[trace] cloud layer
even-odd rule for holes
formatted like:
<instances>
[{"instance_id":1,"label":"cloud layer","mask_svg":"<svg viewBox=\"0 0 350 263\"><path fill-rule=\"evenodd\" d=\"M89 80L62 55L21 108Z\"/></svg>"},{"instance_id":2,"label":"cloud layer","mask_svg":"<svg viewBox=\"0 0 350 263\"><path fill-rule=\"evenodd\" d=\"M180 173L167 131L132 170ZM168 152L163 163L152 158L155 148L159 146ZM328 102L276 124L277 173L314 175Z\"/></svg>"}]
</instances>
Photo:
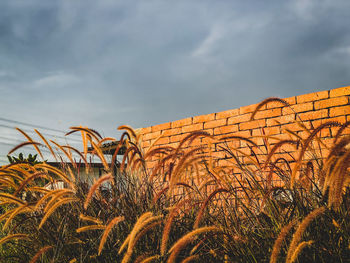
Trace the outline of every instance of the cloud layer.
<instances>
[{"instance_id":1,"label":"cloud layer","mask_svg":"<svg viewBox=\"0 0 350 263\"><path fill-rule=\"evenodd\" d=\"M221 111L257 102L269 96L287 97L294 95L339 87L350 84L350 2L346 0L248 1L149 1L79 0L71 1L13 0L0 2L0 70L1 112L4 117L65 130L71 125L88 125L112 137L118 125L129 124L135 127L147 126L195 115Z\"/></svg>"}]
</instances>

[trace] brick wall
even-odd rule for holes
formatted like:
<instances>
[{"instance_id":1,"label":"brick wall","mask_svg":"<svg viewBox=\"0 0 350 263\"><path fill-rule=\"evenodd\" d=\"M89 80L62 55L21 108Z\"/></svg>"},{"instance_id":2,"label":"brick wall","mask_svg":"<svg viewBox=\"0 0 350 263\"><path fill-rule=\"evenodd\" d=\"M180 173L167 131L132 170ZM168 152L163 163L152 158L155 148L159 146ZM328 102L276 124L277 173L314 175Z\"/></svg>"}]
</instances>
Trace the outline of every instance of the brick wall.
<instances>
[{"instance_id":1,"label":"brick wall","mask_svg":"<svg viewBox=\"0 0 350 263\"><path fill-rule=\"evenodd\" d=\"M306 133L295 121L299 119L306 122L307 126L310 127L311 123L316 127L320 124L327 121L337 121L343 123L350 120L350 86L324 91L284 98L292 107L287 107L277 102L270 103L262 107L256 115L254 120L250 120L251 115L258 104L251 105L216 113L191 117L179 120L169 122L141 129L141 133L142 147L146 150L157 139L155 146L177 146L180 140L193 131L201 130L217 137L228 135L238 135L253 138L257 144L263 146L264 142L263 137L258 137L264 130L265 134L271 135L280 139L286 139L290 137L285 131L286 128L304 137ZM322 129L321 136L325 142L334 134L336 128ZM213 151L224 160L225 156L218 144L213 145ZM235 141L233 145L243 151L249 150L244 142ZM295 152L295 148L291 145L285 145L283 149L284 153L291 153ZM204 143L203 138L194 143L198 145Z\"/></svg>"}]
</instances>

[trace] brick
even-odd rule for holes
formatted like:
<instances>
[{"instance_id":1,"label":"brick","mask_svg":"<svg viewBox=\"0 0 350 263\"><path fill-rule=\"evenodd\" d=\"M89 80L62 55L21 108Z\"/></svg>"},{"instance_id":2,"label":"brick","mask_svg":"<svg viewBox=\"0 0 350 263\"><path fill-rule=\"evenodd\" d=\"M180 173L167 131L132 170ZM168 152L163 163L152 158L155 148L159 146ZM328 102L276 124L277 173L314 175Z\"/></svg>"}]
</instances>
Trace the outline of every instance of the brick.
<instances>
[{"instance_id":1,"label":"brick","mask_svg":"<svg viewBox=\"0 0 350 263\"><path fill-rule=\"evenodd\" d=\"M240 148L239 151L242 153L238 153L239 155L243 154L244 155L250 156L251 155L251 151L249 147L242 147L244 148ZM246 142L242 142L244 143L245 146L246 144Z\"/></svg>"},{"instance_id":2,"label":"brick","mask_svg":"<svg viewBox=\"0 0 350 263\"><path fill-rule=\"evenodd\" d=\"M225 148L226 147L230 148L228 149L239 148L240 146L240 140L236 139L233 139L225 141L225 144L220 145Z\"/></svg>"},{"instance_id":3,"label":"brick","mask_svg":"<svg viewBox=\"0 0 350 263\"><path fill-rule=\"evenodd\" d=\"M261 137L253 137L252 140L254 142L258 145L261 146L265 144L264 141L265 140Z\"/></svg>"},{"instance_id":4,"label":"brick","mask_svg":"<svg viewBox=\"0 0 350 263\"><path fill-rule=\"evenodd\" d=\"M292 162L292 156L291 158L290 154L282 152L278 153L276 153L275 156L277 158L283 158L290 162L291 160ZM279 177L276 177L278 178L274 178L278 180Z\"/></svg>"},{"instance_id":5,"label":"brick","mask_svg":"<svg viewBox=\"0 0 350 263\"><path fill-rule=\"evenodd\" d=\"M300 119L304 121L311 120L319 119L328 117L328 109L323 109L321 110L313 111L302 113L299 114Z\"/></svg>"},{"instance_id":6,"label":"brick","mask_svg":"<svg viewBox=\"0 0 350 263\"><path fill-rule=\"evenodd\" d=\"M324 100L319 101L315 101L314 106L315 104L315 110L326 108L327 108L344 105L348 104L348 97L343 96L341 97L336 97Z\"/></svg>"},{"instance_id":7,"label":"brick","mask_svg":"<svg viewBox=\"0 0 350 263\"><path fill-rule=\"evenodd\" d=\"M148 133L143 135L142 140L151 140L156 138L161 135L161 131L156 131L158 132L154 132Z\"/></svg>"},{"instance_id":8,"label":"brick","mask_svg":"<svg viewBox=\"0 0 350 263\"><path fill-rule=\"evenodd\" d=\"M207 137L203 137L201 140L203 144L209 145L210 143L213 144L215 140L214 140L211 138Z\"/></svg>"},{"instance_id":9,"label":"brick","mask_svg":"<svg viewBox=\"0 0 350 263\"><path fill-rule=\"evenodd\" d=\"M334 127L330 128L331 132L331 136L335 137L334 136L338 133L337 132L339 129L339 127ZM346 133L344 130L343 134Z\"/></svg>"},{"instance_id":10,"label":"brick","mask_svg":"<svg viewBox=\"0 0 350 263\"><path fill-rule=\"evenodd\" d=\"M320 132L320 137L322 138L331 137L332 135L330 128L324 128L326 129L322 129Z\"/></svg>"},{"instance_id":11,"label":"brick","mask_svg":"<svg viewBox=\"0 0 350 263\"><path fill-rule=\"evenodd\" d=\"M274 126L272 127L266 127L255 129L252 130L252 137L260 136L264 136L263 129L265 133L265 136L268 136L280 134L280 126Z\"/></svg>"},{"instance_id":12,"label":"brick","mask_svg":"<svg viewBox=\"0 0 350 263\"><path fill-rule=\"evenodd\" d=\"M322 149L322 155L323 157L327 157L329 155L330 151L329 149ZM330 146L332 145L331 143Z\"/></svg>"},{"instance_id":13,"label":"brick","mask_svg":"<svg viewBox=\"0 0 350 263\"><path fill-rule=\"evenodd\" d=\"M297 151L296 146L296 145L289 144L285 144L281 146L280 151L287 152L295 152Z\"/></svg>"},{"instance_id":14,"label":"brick","mask_svg":"<svg viewBox=\"0 0 350 263\"><path fill-rule=\"evenodd\" d=\"M299 133L298 131L298 135L303 139L306 139L308 136L309 138L310 132L306 131L300 131Z\"/></svg>"},{"instance_id":15,"label":"brick","mask_svg":"<svg viewBox=\"0 0 350 263\"><path fill-rule=\"evenodd\" d=\"M295 152L297 151L296 146L297 145L287 144L283 144L283 145L279 147L277 151L275 152L274 156L278 158L283 157L281 156L288 157L288 159L292 159L291 158L288 153ZM270 146L272 147L276 144L274 143Z\"/></svg>"},{"instance_id":16,"label":"brick","mask_svg":"<svg viewBox=\"0 0 350 263\"><path fill-rule=\"evenodd\" d=\"M280 140L285 140L296 139L294 135L293 137L291 134L285 132L281 134L276 136L278 138L278 142ZM275 143L277 141L272 139L270 139L272 140L268 142L273 143L271 142Z\"/></svg>"},{"instance_id":17,"label":"brick","mask_svg":"<svg viewBox=\"0 0 350 263\"><path fill-rule=\"evenodd\" d=\"M187 146L195 147L193 146L202 146L202 144L201 139L197 137L197 138L190 142L192 143L191 144Z\"/></svg>"},{"instance_id":18,"label":"brick","mask_svg":"<svg viewBox=\"0 0 350 263\"><path fill-rule=\"evenodd\" d=\"M170 138L168 137L163 137L159 138L156 142L155 145L159 145L168 144L170 142Z\"/></svg>"},{"instance_id":19,"label":"brick","mask_svg":"<svg viewBox=\"0 0 350 263\"><path fill-rule=\"evenodd\" d=\"M327 146L329 146L333 144L334 140L334 138L324 138L326 139L322 139L322 142Z\"/></svg>"},{"instance_id":20,"label":"brick","mask_svg":"<svg viewBox=\"0 0 350 263\"><path fill-rule=\"evenodd\" d=\"M339 116L337 117L330 118L323 120L326 121L335 121L340 123L341 124L345 123L346 121L346 117L344 116Z\"/></svg>"},{"instance_id":21,"label":"brick","mask_svg":"<svg viewBox=\"0 0 350 263\"><path fill-rule=\"evenodd\" d=\"M331 121L338 122L341 124L345 122L346 121L346 117L344 116L337 116L337 117L322 119L313 121L312 123L314 128L316 128L320 125L327 122Z\"/></svg>"},{"instance_id":22,"label":"brick","mask_svg":"<svg viewBox=\"0 0 350 263\"><path fill-rule=\"evenodd\" d=\"M279 126L274 126L276 127L265 127L263 128L265 133L265 135L273 135L280 134L281 131ZM262 131L261 134L262 135L263 135Z\"/></svg>"},{"instance_id":23,"label":"brick","mask_svg":"<svg viewBox=\"0 0 350 263\"><path fill-rule=\"evenodd\" d=\"M262 129L260 128L256 129L253 129L251 135L252 137L261 136L262 136Z\"/></svg>"},{"instance_id":24,"label":"brick","mask_svg":"<svg viewBox=\"0 0 350 263\"><path fill-rule=\"evenodd\" d=\"M284 100L291 105L293 105L297 103L296 100L296 96L292 96L294 97L285 98Z\"/></svg>"},{"instance_id":25,"label":"brick","mask_svg":"<svg viewBox=\"0 0 350 263\"><path fill-rule=\"evenodd\" d=\"M298 104L301 103L313 101L324 99L328 98L329 96L329 91L322 91L318 92L312 93L300 95L296 97L296 101Z\"/></svg>"},{"instance_id":26,"label":"brick","mask_svg":"<svg viewBox=\"0 0 350 263\"><path fill-rule=\"evenodd\" d=\"M231 109L233 110L229 110L217 113L216 114L215 118L218 119L222 119L235 116L239 115L239 109Z\"/></svg>"},{"instance_id":27,"label":"brick","mask_svg":"<svg viewBox=\"0 0 350 263\"><path fill-rule=\"evenodd\" d=\"M192 117L188 117L190 118L187 118L171 122L171 128L176 128L186 126L192 124Z\"/></svg>"},{"instance_id":28,"label":"brick","mask_svg":"<svg viewBox=\"0 0 350 263\"><path fill-rule=\"evenodd\" d=\"M182 133L191 132L201 130L203 129L203 123L196 123L198 124L193 124L185 126L182 127Z\"/></svg>"},{"instance_id":29,"label":"brick","mask_svg":"<svg viewBox=\"0 0 350 263\"><path fill-rule=\"evenodd\" d=\"M239 112L240 114L251 113L254 111L259 104L251 104L253 105L244 106L239 108ZM262 110L266 109L266 105L265 105L261 107L260 110Z\"/></svg>"},{"instance_id":30,"label":"brick","mask_svg":"<svg viewBox=\"0 0 350 263\"><path fill-rule=\"evenodd\" d=\"M331 90L330 93L330 97L335 97L347 95L350 95L350 86L345 86L347 87L343 87Z\"/></svg>"},{"instance_id":31,"label":"brick","mask_svg":"<svg viewBox=\"0 0 350 263\"><path fill-rule=\"evenodd\" d=\"M171 143L176 142L178 142L182 140L186 135L187 134L182 134L178 135L174 135L170 137L170 141Z\"/></svg>"},{"instance_id":32,"label":"brick","mask_svg":"<svg viewBox=\"0 0 350 263\"><path fill-rule=\"evenodd\" d=\"M178 147L179 143L178 142L174 142L172 143L168 143L167 146L172 147L176 149Z\"/></svg>"},{"instance_id":33,"label":"brick","mask_svg":"<svg viewBox=\"0 0 350 263\"><path fill-rule=\"evenodd\" d=\"M220 127L218 126L223 126L227 124L227 120L225 119L218 119L220 120L215 120L204 123L204 129L213 128Z\"/></svg>"},{"instance_id":34,"label":"brick","mask_svg":"<svg viewBox=\"0 0 350 263\"><path fill-rule=\"evenodd\" d=\"M182 129L180 128L171 128L173 129L164 130L162 133L163 136L170 136L177 135L182 133Z\"/></svg>"},{"instance_id":35,"label":"brick","mask_svg":"<svg viewBox=\"0 0 350 263\"><path fill-rule=\"evenodd\" d=\"M245 115L240 115L228 118L228 125L235 124L248 121L250 120L251 114L243 114Z\"/></svg>"},{"instance_id":36,"label":"brick","mask_svg":"<svg viewBox=\"0 0 350 263\"><path fill-rule=\"evenodd\" d=\"M141 135L146 134L151 132L151 127L144 127L146 128L141 128L141 132L140 133Z\"/></svg>"},{"instance_id":37,"label":"brick","mask_svg":"<svg viewBox=\"0 0 350 263\"><path fill-rule=\"evenodd\" d=\"M157 166L157 162L155 161L147 161L147 167L148 169L152 169L156 167Z\"/></svg>"},{"instance_id":38,"label":"brick","mask_svg":"<svg viewBox=\"0 0 350 263\"><path fill-rule=\"evenodd\" d=\"M300 131L305 130L299 125L300 124L296 122L294 123L287 124L282 126L282 129L285 130L287 129L291 131Z\"/></svg>"},{"instance_id":39,"label":"brick","mask_svg":"<svg viewBox=\"0 0 350 263\"><path fill-rule=\"evenodd\" d=\"M219 127L214 129L214 135L219 135L223 134L232 133L238 131L238 126L237 124L235 125L231 125Z\"/></svg>"},{"instance_id":40,"label":"brick","mask_svg":"<svg viewBox=\"0 0 350 263\"><path fill-rule=\"evenodd\" d=\"M163 130L170 129L171 127L171 123L169 123L171 122L165 123L150 127L152 128L152 132L160 131Z\"/></svg>"},{"instance_id":41,"label":"brick","mask_svg":"<svg viewBox=\"0 0 350 263\"><path fill-rule=\"evenodd\" d=\"M281 116L282 112L281 108L273 108L275 109L264 110L260 111L260 110L255 114L254 119L265 119L274 117L279 116Z\"/></svg>"},{"instance_id":42,"label":"brick","mask_svg":"<svg viewBox=\"0 0 350 263\"><path fill-rule=\"evenodd\" d=\"M312 111L314 106L313 107L313 102L310 102L306 103L296 104L290 107L287 107L283 108L282 113L283 115L287 115L295 113L310 111Z\"/></svg>"},{"instance_id":43,"label":"brick","mask_svg":"<svg viewBox=\"0 0 350 263\"><path fill-rule=\"evenodd\" d=\"M267 127L268 126L274 126L287 123L294 122L295 120L295 114L288 114L290 115L286 115L279 117L271 118L266 120Z\"/></svg>"},{"instance_id":44,"label":"brick","mask_svg":"<svg viewBox=\"0 0 350 263\"><path fill-rule=\"evenodd\" d=\"M210 128L212 129L203 129L204 132L206 132L211 135L214 135L214 129Z\"/></svg>"},{"instance_id":45,"label":"brick","mask_svg":"<svg viewBox=\"0 0 350 263\"><path fill-rule=\"evenodd\" d=\"M331 108L330 111L330 117L333 117L343 115L349 115L350 113L350 105L346 105L348 106L337 107Z\"/></svg>"},{"instance_id":46,"label":"brick","mask_svg":"<svg viewBox=\"0 0 350 263\"><path fill-rule=\"evenodd\" d=\"M215 113L211 113L213 114L202 115L193 117L193 123L198 123L211 121L215 119Z\"/></svg>"},{"instance_id":47,"label":"brick","mask_svg":"<svg viewBox=\"0 0 350 263\"><path fill-rule=\"evenodd\" d=\"M232 133L232 136L236 136L245 137L247 138L251 136L251 134L250 130L245 130L243 131L238 131L233 134ZM222 137L226 137L231 136L231 134L225 134L227 135L223 135Z\"/></svg>"},{"instance_id":48,"label":"brick","mask_svg":"<svg viewBox=\"0 0 350 263\"><path fill-rule=\"evenodd\" d=\"M150 141L149 140L147 141L142 141L141 146L142 148L146 148L150 146Z\"/></svg>"},{"instance_id":49,"label":"brick","mask_svg":"<svg viewBox=\"0 0 350 263\"><path fill-rule=\"evenodd\" d=\"M234 166L234 162L232 160L228 159L221 159L218 161L218 165L220 168L225 167L229 167Z\"/></svg>"},{"instance_id":50,"label":"brick","mask_svg":"<svg viewBox=\"0 0 350 263\"><path fill-rule=\"evenodd\" d=\"M252 121L239 124L239 130L245 130L252 129L265 126L266 125L266 121L264 120L256 120Z\"/></svg>"},{"instance_id":51,"label":"brick","mask_svg":"<svg viewBox=\"0 0 350 263\"><path fill-rule=\"evenodd\" d=\"M278 108L287 107L284 104L276 101L272 101L274 102L271 102L266 105L267 107L267 109ZM296 97L294 96L295 97L283 98L283 100L284 100L291 105L296 104Z\"/></svg>"}]
</instances>

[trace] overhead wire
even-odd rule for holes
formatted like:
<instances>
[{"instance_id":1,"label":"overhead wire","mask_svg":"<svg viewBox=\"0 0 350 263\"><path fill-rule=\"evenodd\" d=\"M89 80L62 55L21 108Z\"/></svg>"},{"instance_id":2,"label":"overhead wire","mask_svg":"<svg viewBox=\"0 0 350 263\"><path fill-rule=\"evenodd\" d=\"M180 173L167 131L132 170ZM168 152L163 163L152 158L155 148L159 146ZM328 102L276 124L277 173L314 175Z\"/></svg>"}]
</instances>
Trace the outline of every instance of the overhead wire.
<instances>
[{"instance_id":1,"label":"overhead wire","mask_svg":"<svg viewBox=\"0 0 350 263\"><path fill-rule=\"evenodd\" d=\"M9 141L13 141L16 142L21 143L24 141L15 138L11 138L2 136L0 136L0 140L1 139Z\"/></svg>"},{"instance_id":2,"label":"overhead wire","mask_svg":"<svg viewBox=\"0 0 350 263\"><path fill-rule=\"evenodd\" d=\"M0 121L6 122L8 123L17 124L44 130L58 133L62 133L64 134L67 133L61 130L51 128L39 125L36 125L20 121L8 119L6 118L0 117ZM55 139L63 139L66 141L74 142L78 142L81 143L81 140L75 139L70 136L74 136L79 137L81 136L78 134L72 134L71 133L69 137L57 135L51 133L43 132L40 131L41 134L45 136L52 137ZM8 141L21 143L24 142L16 138L9 138L4 136L0 136L0 139L2 139ZM16 127L1 123L0 122L0 127L15 130ZM18 144L6 142L2 142L0 141L0 145L4 145L14 147L18 145ZM34 131L29 129L23 128L20 129L27 133L31 134L37 135ZM45 148L40 151L47 153L51 153L47 148L45 145L39 145L40 148ZM27 146L22 147L26 147L26 151L27 149L31 145L25 145ZM0 162L3 162L4 158L2 161L0 157ZM75 155L75 153L72 154Z\"/></svg>"},{"instance_id":3,"label":"overhead wire","mask_svg":"<svg viewBox=\"0 0 350 263\"><path fill-rule=\"evenodd\" d=\"M82 142L79 140L68 137L65 137L57 135L50 134L43 132L41 132L41 134L47 136L56 138L60 138L62 139L78 142ZM11 129L14 129L15 127L3 124L0 124L0 127ZM35 132L28 129L21 129L24 131L28 133L35 134Z\"/></svg>"},{"instance_id":4,"label":"overhead wire","mask_svg":"<svg viewBox=\"0 0 350 263\"><path fill-rule=\"evenodd\" d=\"M57 132L66 134L65 133L67 132L60 130L43 126L34 124L32 124L20 121L13 120L1 117L0 116L0 121L3 121L12 123L19 124L35 128L40 129L41 129ZM77 134L76 136L78 136Z\"/></svg>"}]
</instances>

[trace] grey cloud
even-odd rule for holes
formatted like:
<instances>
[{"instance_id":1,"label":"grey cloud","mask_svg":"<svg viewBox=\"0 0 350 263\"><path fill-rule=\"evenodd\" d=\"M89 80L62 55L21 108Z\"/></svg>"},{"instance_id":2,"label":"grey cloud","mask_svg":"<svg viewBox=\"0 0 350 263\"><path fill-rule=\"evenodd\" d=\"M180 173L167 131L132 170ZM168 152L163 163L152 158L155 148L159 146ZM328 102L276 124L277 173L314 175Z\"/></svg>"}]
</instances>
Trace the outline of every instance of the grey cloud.
<instances>
[{"instance_id":1,"label":"grey cloud","mask_svg":"<svg viewBox=\"0 0 350 263\"><path fill-rule=\"evenodd\" d=\"M91 126L110 136L116 135L116 127L121 124L130 124L135 127L141 127L195 115L220 111L254 103L268 96L278 96L285 97L314 91L334 88L348 84L350 77L350 51L349 17L350 5L348 1L316 1L312 0L282 1L143 1L82 0L68 1L14 0L0 2L0 89L3 95L0 105L8 117L54 127L66 128L70 125L80 124Z\"/></svg>"}]
</instances>

